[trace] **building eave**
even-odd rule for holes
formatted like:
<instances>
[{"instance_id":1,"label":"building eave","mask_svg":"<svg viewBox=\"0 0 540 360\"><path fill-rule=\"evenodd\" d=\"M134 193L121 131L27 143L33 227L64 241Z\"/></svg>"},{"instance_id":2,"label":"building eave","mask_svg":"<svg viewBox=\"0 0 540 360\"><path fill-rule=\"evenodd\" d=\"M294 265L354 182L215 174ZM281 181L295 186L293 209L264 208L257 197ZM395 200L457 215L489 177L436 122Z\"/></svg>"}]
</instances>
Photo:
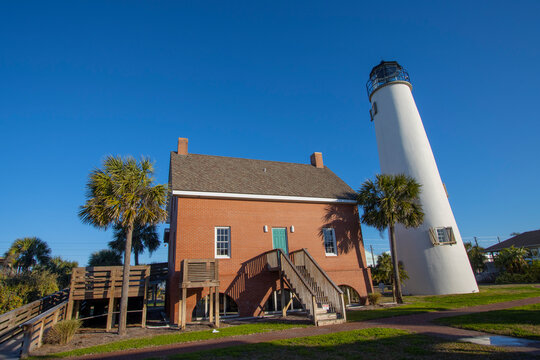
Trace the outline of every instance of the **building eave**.
<instances>
[{"instance_id":1,"label":"building eave","mask_svg":"<svg viewBox=\"0 0 540 360\"><path fill-rule=\"evenodd\" d=\"M292 196L274 195L252 194L231 193L213 192L190 191L178 190L173 190L172 193L174 196L198 198L232 199L243 200L277 201L294 202L321 203L332 203L353 204L357 204L356 200L349 199L331 198L308 197Z\"/></svg>"}]
</instances>

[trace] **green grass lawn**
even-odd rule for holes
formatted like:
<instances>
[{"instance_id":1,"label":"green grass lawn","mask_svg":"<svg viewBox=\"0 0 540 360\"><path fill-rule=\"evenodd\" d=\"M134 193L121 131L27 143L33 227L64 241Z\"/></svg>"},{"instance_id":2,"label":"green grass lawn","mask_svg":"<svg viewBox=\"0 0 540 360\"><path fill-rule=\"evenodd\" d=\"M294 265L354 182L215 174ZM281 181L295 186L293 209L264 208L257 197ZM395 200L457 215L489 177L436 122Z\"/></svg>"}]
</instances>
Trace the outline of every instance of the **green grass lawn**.
<instances>
[{"instance_id":1,"label":"green grass lawn","mask_svg":"<svg viewBox=\"0 0 540 360\"><path fill-rule=\"evenodd\" d=\"M295 324L273 323L256 323L233 326L219 329L219 333L213 333L212 330L185 332L181 332L150 337L128 339L105 344L58 353L52 354L46 356L32 357L33 359L58 358L73 356L79 356L89 354L103 353L130 349L141 348L165 345L177 343L204 340L220 338L239 335L243 335L296 328L306 327L308 325Z\"/></svg>"},{"instance_id":2,"label":"green grass lawn","mask_svg":"<svg viewBox=\"0 0 540 360\"><path fill-rule=\"evenodd\" d=\"M410 359L518 359L532 358L521 354L513 353L503 348L483 346L466 343L448 342L441 339L424 335L412 334L405 331L393 329L372 328L315 336L274 341L265 343L245 345L172 356L169 358L175 360L188 359L192 360L203 359L232 359L236 360L251 359L300 359L316 360L325 359L375 359L379 360Z\"/></svg>"},{"instance_id":3,"label":"green grass lawn","mask_svg":"<svg viewBox=\"0 0 540 360\"><path fill-rule=\"evenodd\" d=\"M448 295L438 296L404 296L405 305L391 308L384 308L369 310L351 310L347 312L347 317L349 321L362 321L380 318L412 314L417 313L449 310L464 307L488 304L515 300L532 297L540 296L540 288L535 286L536 284L522 284L518 285L498 285L480 286L480 292L471 294Z\"/></svg>"},{"instance_id":4,"label":"green grass lawn","mask_svg":"<svg viewBox=\"0 0 540 360\"><path fill-rule=\"evenodd\" d=\"M535 304L502 310L492 311L437 319L436 322L443 325L486 332L496 334L540 340L540 304Z\"/></svg>"}]
</instances>

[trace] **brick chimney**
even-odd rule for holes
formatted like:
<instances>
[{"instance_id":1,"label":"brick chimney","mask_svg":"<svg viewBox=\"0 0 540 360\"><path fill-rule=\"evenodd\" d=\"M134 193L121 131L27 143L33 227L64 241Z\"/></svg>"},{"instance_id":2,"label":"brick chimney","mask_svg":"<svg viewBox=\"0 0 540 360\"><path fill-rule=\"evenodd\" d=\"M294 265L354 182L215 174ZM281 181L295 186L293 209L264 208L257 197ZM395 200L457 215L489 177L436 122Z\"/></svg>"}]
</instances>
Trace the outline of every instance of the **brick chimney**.
<instances>
[{"instance_id":1,"label":"brick chimney","mask_svg":"<svg viewBox=\"0 0 540 360\"><path fill-rule=\"evenodd\" d=\"M311 158L311 165L312 165L318 168L324 168L322 154L321 152L315 152L311 155L310 160Z\"/></svg>"},{"instance_id":2,"label":"brick chimney","mask_svg":"<svg viewBox=\"0 0 540 360\"><path fill-rule=\"evenodd\" d=\"M178 145L177 154L182 155L188 155L188 139L186 138L178 138Z\"/></svg>"}]
</instances>

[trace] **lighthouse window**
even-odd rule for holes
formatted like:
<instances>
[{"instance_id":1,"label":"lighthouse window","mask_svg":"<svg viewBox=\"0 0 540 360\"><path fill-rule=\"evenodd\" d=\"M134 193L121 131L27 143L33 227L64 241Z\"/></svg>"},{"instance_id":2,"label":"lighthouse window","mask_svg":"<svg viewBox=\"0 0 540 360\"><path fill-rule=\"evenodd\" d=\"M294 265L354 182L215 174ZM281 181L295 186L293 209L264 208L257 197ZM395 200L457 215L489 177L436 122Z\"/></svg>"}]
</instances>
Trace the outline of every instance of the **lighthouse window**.
<instances>
[{"instance_id":1,"label":"lighthouse window","mask_svg":"<svg viewBox=\"0 0 540 360\"><path fill-rule=\"evenodd\" d=\"M375 120L374 119L374 117L377 113L377 103L375 102L373 102L372 107L370 110L370 113L371 121Z\"/></svg>"},{"instance_id":2,"label":"lighthouse window","mask_svg":"<svg viewBox=\"0 0 540 360\"><path fill-rule=\"evenodd\" d=\"M435 228L431 228L430 230L430 234L431 240L434 245L451 244L455 244L456 243L452 227L439 227Z\"/></svg>"}]
</instances>

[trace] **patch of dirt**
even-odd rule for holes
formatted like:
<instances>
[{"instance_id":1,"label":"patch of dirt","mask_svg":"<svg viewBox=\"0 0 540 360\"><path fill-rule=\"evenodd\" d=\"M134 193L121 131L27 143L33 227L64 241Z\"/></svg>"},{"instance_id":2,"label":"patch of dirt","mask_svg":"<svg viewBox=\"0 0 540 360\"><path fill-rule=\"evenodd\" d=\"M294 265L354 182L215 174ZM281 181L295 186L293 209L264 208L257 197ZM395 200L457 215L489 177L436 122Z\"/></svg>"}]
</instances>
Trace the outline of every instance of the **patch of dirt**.
<instances>
[{"instance_id":1,"label":"patch of dirt","mask_svg":"<svg viewBox=\"0 0 540 360\"><path fill-rule=\"evenodd\" d=\"M138 326L128 326L126 336L119 336L116 329L108 333L102 328L81 328L69 344L63 345L44 344L42 347L32 351L32 355L38 356L61 352L119 341L129 339L136 338L151 337L159 335L177 333L181 331L177 328L142 328ZM183 332L207 330L212 329L211 324L188 324ZM227 324L222 323L220 327L227 327Z\"/></svg>"}]
</instances>

